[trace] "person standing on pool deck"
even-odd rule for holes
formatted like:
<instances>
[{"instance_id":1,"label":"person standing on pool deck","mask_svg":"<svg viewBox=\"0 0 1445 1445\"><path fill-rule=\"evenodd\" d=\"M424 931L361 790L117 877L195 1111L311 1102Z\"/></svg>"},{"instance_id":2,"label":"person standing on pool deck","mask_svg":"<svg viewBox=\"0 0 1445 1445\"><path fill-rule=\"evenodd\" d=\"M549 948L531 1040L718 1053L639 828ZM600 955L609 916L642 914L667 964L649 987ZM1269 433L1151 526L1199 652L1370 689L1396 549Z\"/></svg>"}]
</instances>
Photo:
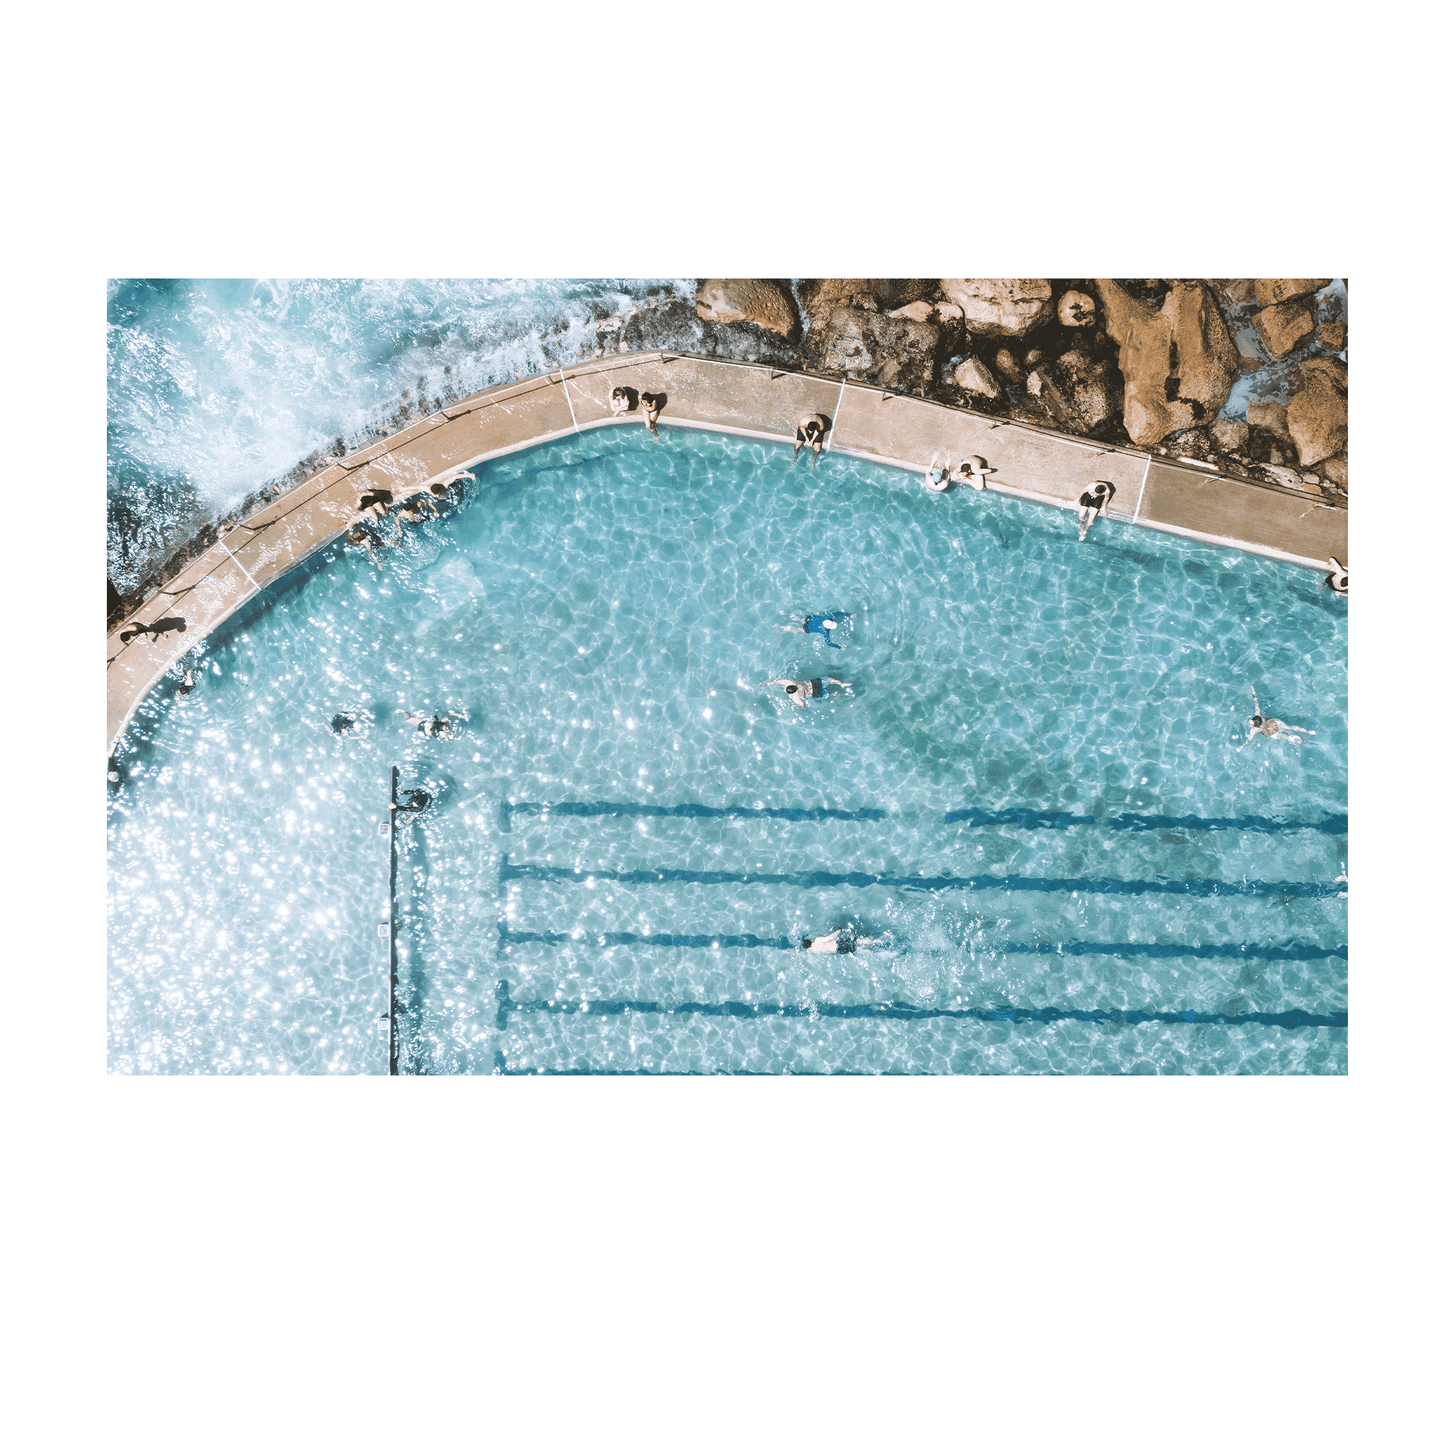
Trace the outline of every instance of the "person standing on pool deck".
<instances>
[{"instance_id":1,"label":"person standing on pool deck","mask_svg":"<svg viewBox=\"0 0 1445 1445\"><path fill-rule=\"evenodd\" d=\"M806 446L811 446L813 450L813 464L814 468L822 449L827 423L820 414L808 414L799 419L795 435L795 451L792 465L795 465L801 450Z\"/></svg>"},{"instance_id":2,"label":"person standing on pool deck","mask_svg":"<svg viewBox=\"0 0 1445 1445\"><path fill-rule=\"evenodd\" d=\"M851 614L844 612L829 613L804 617L798 614L790 614L791 620L804 624L799 627L791 627L784 624L777 624L781 629L793 633L810 634L822 634L826 644L839 650L844 650L846 645L835 640L835 635L842 621L851 619Z\"/></svg>"},{"instance_id":3,"label":"person standing on pool deck","mask_svg":"<svg viewBox=\"0 0 1445 1445\"><path fill-rule=\"evenodd\" d=\"M1112 483L1100 480L1079 497L1079 540L1084 540L1087 532L1093 521L1105 514L1107 507L1115 492L1115 488Z\"/></svg>"},{"instance_id":4,"label":"person standing on pool deck","mask_svg":"<svg viewBox=\"0 0 1445 1445\"><path fill-rule=\"evenodd\" d=\"M1250 720L1250 729L1244 741L1237 750L1242 750L1257 733L1268 738L1277 738L1299 745L1303 739L1292 734L1304 733L1313 736L1315 732L1284 723L1277 719L1264 717L1259 706L1256 693L1252 685L1251 690L1254 706L1254 713Z\"/></svg>"},{"instance_id":5,"label":"person standing on pool deck","mask_svg":"<svg viewBox=\"0 0 1445 1445\"><path fill-rule=\"evenodd\" d=\"M657 422L660 411L661 399L658 395L648 392L640 393L639 400L644 409L644 418L647 428L656 440L660 442L660 434L657 426Z\"/></svg>"},{"instance_id":6,"label":"person standing on pool deck","mask_svg":"<svg viewBox=\"0 0 1445 1445\"><path fill-rule=\"evenodd\" d=\"M885 939L874 937L865 937L850 933L845 935L843 928L814 939L804 938L801 943L805 951L817 953L852 953L861 948L885 943Z\"/></svg>"},{"instance_id":7,"label":"person standing on pool deck","mask_svg":"<svg viewBox=\"0 0 1445 1445\"><path fill-rule=\"evenodd\" d=\"M825 679L817 678L802 681L785 679L769 680L764 686L782 685L787 695L799 709L804 709L808 698L818 699L829 696L825 682L851 694L851 686L840 679L830 676Z\"/></svg>"}]
</instances>

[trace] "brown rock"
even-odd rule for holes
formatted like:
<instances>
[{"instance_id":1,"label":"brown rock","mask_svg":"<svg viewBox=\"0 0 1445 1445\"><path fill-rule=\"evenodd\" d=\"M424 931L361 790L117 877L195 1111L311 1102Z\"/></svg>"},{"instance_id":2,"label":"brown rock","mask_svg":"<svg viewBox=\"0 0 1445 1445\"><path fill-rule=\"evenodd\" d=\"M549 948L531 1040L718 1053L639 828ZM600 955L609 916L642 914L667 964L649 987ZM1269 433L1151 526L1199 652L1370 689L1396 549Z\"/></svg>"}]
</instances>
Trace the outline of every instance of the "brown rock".
<instances>
[{"instance_id":1,"label":"brown rock","mask_svg":"<svg viewBox=\"0 0 1445 1445\"><path fill-rule=\"evenodd\" d=\"M1276 401L1252 401L1248 405L1247 419L1250 426L1261 428L1282 439L1288 439L1289 435L1286 404Z\"/></svg>"},{"instance_id":2,"label":"brown rock","mask_svg":"<svg viewBox=\"0 0 1445 1445\"><path fill-rule=\"evenodd\" d=\"M1313 294L1329 284L1331 278L1291 278L1287 279L1256 279L1253 284L1253 297L1263 307L1269 307L1294 298Z\"/></svg>"},{"instance_id":3,"label":"brown rock","mask_svg":"<svg viewBox=\"0 0 1445 1445\"><path fill-rule=\"evenodd\" d=\"M962 308L952 303L942 303L935 308L939 321L946 323L964 320Z\"/></svg>"},{"instance_id":4,"label":"brown rock","mask_svg":"<svg viewBox=\"0 0 1445 1445\"><path fill-rule=\"evenodd\" d=\"M1301 465L1307 467L1345 450L1347 446L1347 367L1334 357L1316 357L1301 363L1296 371L1296 389L1288 405L1288 426L1290 436L1298 450Z\"/></svg>"},{"instance_id":5,"label":"brown rock","mask_svg":"<svg viewBox=\"0 0 1445 1445\"><path fill-rule=\"evenodd\" d=\"M919 322L924 322L928 320L934 309L931 303L925 300L919 300L887 312L888 317L895 319L903 318Z\"/></svg>"},{"instance_id":6,"label":"brown rock","mask_svg":"<svg viewBox=\"0 0 1445 1445\"><path fill-rule=\"evenodd\" d=\"M1227 398L1238 369L1237 351L1211 292L1203 282L1182 281L1171 288L1158 312L1133 298L1112 280L1100 279L1096 283L1105 329L1120 348L1118 365L1124 376L1123 420L1132 441L1149 447L1171 433L1212 420Z\"/></svg>"},{"instance_id":7,"label":"brown rock","mask_svg":"<svg viewBox=\"0 0 1445 1445\"><path fill-rule=\"evenodd\" d=\"M1060 296L1057 305L1057 316L1062 325L1069 327L1080 327L1094 324L1096 306L1092 297L1082 292L1071 290Z\"/></svg>"},{"instance_id":8,"label":"brown rock","mask_svg":"<svg viewBox=\"0 0 1445 1445\"><path fill-rule=\"evenodd\" d=\"M1038 398L1054 420L1066 429L1087 435L1098 432L1119 415L1123 405L1123 387L1118 373L1108 360L1090 358L1078 351L1070 351L1053 361L1040 361L1028 375L1027 390Z\"/></svg>"},{"instance_id":9,"label":"brown rock","mask_svg":"<svg viewBox=\"0 0 1445 1445\"><path fill-rule=\"evenodd\" d=\"M1000 347L995 356L995 369L1007 379L1016 383L1023 381L1024 375L1013 353L1006 347Z\"/></svg>"},{"instance_id":10,"label":"brown rock","mask_svg":"<svg viewBox=\"0 0 1445 1445\"><path fill-rule=\"evenodd\" d=\"M1217 450L1228 453L1242 452L1248 444L1249 434L1249 424L1243 420L1216 418L1209 428L1210 436Z\"/></svg>"},{"instance_id":11,"label":"brown rock","mask_svg":"<svg viewBox=\"0 0 1445 1445\"><path fill-rule=\"evenodd\" d=\"M850 303L856 298L865 296L872 300L871 281L866 278L829 278L825 279L808 279L800 281L797 290L800 305L811 321L816 315L837 303Z\"/></svg>"},{"instance_id":12,"label":"brown rock","mask_svg":"<svg viewBox=\"0 0 1445 1445\"><path fill-rule=\"evenodd\" d=\"M1320 465L1320 470L1323 474L1333 485L1347 491L1347 452L1341 452L1324 460Z\"/></svg>"},{"instance_id":13,"label":"brown rock","mask_svg":"<svg viewBox=\"0 0 1445 1445\"><path fill-rule=\"evenodd\" d=\"M963 390L979 394L991 399L998 399L1002 393L996 381L985 365L977 359L969 359L957 368L953 375L954 384Z\"/></svg>"},{"instance_id":14,"label":"brown rock","mask_svg":"<svg viewBox=\"0 0 1445 1445\"><path fill-rule=\"evenodd\" d=\"M1023 365L1026 368L1034 367L1040 362L1044 360L1044 354L1041 350L1035 349L1030 349L1025 356Z\"/></svg>"},{"instance_id":15,"label":"brown rock","mask_svg":"<svg viewBox=\"0 0 1445 1445\"><path fill-rule=\"evenodd\" d=\"M936 295L938 284L936 279L873 278L865 285L884 310L900 309L920 301L927 301L931 304Z\"/></svg>"},{"instance_id":16,"label":"brown rock","mask_svg":"<svg viewBox=\"0 0 1445 1445\"><path fill-rule=\"evenodd\" d=\"M1318 338L1321 346L1329 350L1338 352L1345 349L1347 340L1347 329L1344 323L1337 321L1321 322L1318 327Z\"/></svg>"},{"instance_id":17,"label":"brown rock","mask_svg":"<svg viewBox=\"0 0 1445 1445\"><path fill-rule=\"evenodd\" d=\"M1262 468L1275 484L1316 495L1322 495L1322 490L1318 485L1305 481L1299 472L1292 468L1278 465L1267 465Z\"/></svg>"},{"instance_id":18,"label":"brown rock","mask_svg":"<svg viewBox=\"0 0 1445 1445\"><path fill-rule=\"evenodd\" d=\"M1212 283L1217 291L1229 302L1238 305L1254 299L1255 281L1251 278L1236 278L1234 279L1215 279Z\"/></svg>"},{"instance_id":19,"label":"brown rock","mask_svg":"<svg viewBox=\"0 0 1445 1445\"><path fill-rule=\"evenodd\" d=\"M1256 331L1271 356L1277 359L1283 357L1314 329L1314 313L1307 300L1297 299L1268 307L1254 316L1253 323Z\"/></svg>"},{"instance_id":20,"label":"brown rock","mask_svg":"<svg viewBox=\"0 0 1445 1445\"><path fill-rule=\"evenodd\" d=\"M1194 428L1180 432L1169 440L1168 447L1176 455L1200 459L1206 458L1211 453L1211 439L1208 430L1204 428Z\"/></svg>"},{"instance_id":21,"label":"brown rock","mask_svg":"<svg viewBox=\"0 0 1445 1445\"><path fill-rule=\"evenodd\" d=\"M815 315L802 347L806 363L817 370L837 373L904 391L915 391L933 384L939 333L937 326L904 318L894 318L843 304L829 305Z\"/></svg>"},{"instance_id":22,"label":"brown rock","mask_svg":"<svg viewBox=\"0 0 1445 1445\"><path fill-rule=\"evenodd\" d=\"M769 281L752 279L707 279L699 289L696 300L697 315L703 320L719 323L746 321L776 332L788 340L795 338L798 324L788 297L779 287Z\"/></svg>"},{"instance_id":23,"label":"brown rock","mask_svg":"<svg viewBox=\"0 0 1445 1445\"><path fill-rule=\"evenodd\" d=\"M961 307L971 333L987 336L1021 336L1052 315L1052 291L1048 279L986 278L982 279L944 278L939 283L947 300Z\"/></svg>"}]
</instances>

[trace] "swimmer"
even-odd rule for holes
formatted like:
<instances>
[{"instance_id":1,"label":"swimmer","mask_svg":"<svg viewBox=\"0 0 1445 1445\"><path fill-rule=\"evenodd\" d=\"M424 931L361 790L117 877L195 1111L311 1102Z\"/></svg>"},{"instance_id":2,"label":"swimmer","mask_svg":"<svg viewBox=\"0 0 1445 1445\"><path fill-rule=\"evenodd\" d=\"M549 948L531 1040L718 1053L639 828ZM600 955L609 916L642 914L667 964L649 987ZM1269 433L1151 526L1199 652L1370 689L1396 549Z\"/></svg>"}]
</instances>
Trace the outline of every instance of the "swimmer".
<instances>
[{"instance_id":1,"label":"swimmer","mask_svg":"<svg viewBox=\"0 0 1445 1445\"><path fill-rule=\"evenodd\" d=\"M407 497L401 504L397 512L398 519L403 518L413 524L420 524L424 519L422 512L423 507L428 508L433 516L439 515L439 510L433 497L428 492L416 492Z\"/></svg>"},{"instance_id":2,"label":"swimmer","mask_svg":"<svg viewBox=\"0 0 1445 1445\"><path fill-rule=\"evenodd\" d=\"M802 681L785 679L769 680L764 686L781 685L796 707L804 709L808 698L816 699L825 697L830 695L825 684L832 684L835 688L852 694L851 686L840 679L830 676L825 679L817 678Z\"/></svg>"},{"instance_id":3,"label":"swimmer","mask_svg":"<svg viewBox=\"0 0 1445 1445\"><path fill-rule=\"evenodd\" d=\"M660 436L657 425L658 417L663 398L659 395L648 392L640 394L639 400L644 409L645 414L644 419L649 432L653 435L654 439L660 442Z\"/></svg>"},{"instance_id":4,"label":"swimmer","mask_svg":"<svg viewBox=\"0 0 1445 1445\"><path fill-rule=\"evenodd\" d=\"M359 514L371 513L378 520L387 513L394 499L392 491L379 488L363 493L357 504Z\"/></svg>"},{"instance_id":5,"label":"swimmer","mask_svg":"<svg viewBox=\"0 0 1445 1445\"><path fill-rule=\"evenodd\" d=\"M803 938L802 943L804 950L815 953L829 953L850 954L861 948L883 944L886 940L875 937L865 937L850 933L845 934L844 929L839 929L814 939Z\"/></svg>"},{"instance_id":6,"label":"swimmer","mask_svg":"<svg viewBox=\"0 0 1445 1445\"><path fill-rule=\"evenodd\" d=\"M456 717L469 722L469 716L463 711L451 711L444 715L435 715L430 718L413 715L404 709L396 709L405 715L408 723L417 726L423 737L432 738L453 739L460 735L451 720Z\"/></svg>"},{"instance_id":7,"label":"swimmer","mask_svg":"<svg viewBox=\"0 0 1445 1445\"><path fill-rule=\"evenodd\" d=\"M620 386L616 386L611 390L610 401L611 412L615 416L620 416L634 409L637 404L638 394L634 389Z\"/></svg>"},{"instance_id":8,"label":"swimmer","mask_svg":"<svg viewBox=\"0 0 1445 1445\"><path fill-rule=\"evenodd\" d=\"M1348 595L1348 569L1340 564L1333 556L1328 559L1332 570L1326 579L1327 584L1333 592L1339 595Z\"/></svg>"},{"instance_id":9,"label":"swimmer","mask_svg":"<svg viewBox=\"0 0 1445 1445\"><path fill-rule=\"evenodd\" d=\"M852 615L845 612L805 616L798 614L790 614L791 619L803 625L798 627L791 627L784 624L776 624L783 630L794 633L807 634L822 634L826 644L839 650L845 650L846 644L836 641L835 637L842 621L850 620Z\"/></svg>"},{"instance_id":10,"label":"swimmer","mask_svg":"<svg viewBox=\"0 0 1445 1445\"><path fill-rule=\"evenodd\" d=\"M339 737L352 738L357 737L357 716L351 712L334 715L330 722L331 731Z\"/></svg>"},{"instance_id":11,"label":"swimmer","mask_svg":"<svg viewBox=\"0 0 1445 1445\"><path fill-rule=\"evenodd\" d=\"M1258 703L1257 696L1252 685L1251 690L1254 706L1254 712L1250 720L1250 729L1244 741L1237 750L1242 750L1257 733L1271 739L1277 738L1298 745L1303 740L1293 734L1304 733L1313 736L1315 732L1284 723L1277 719L1264 717Z\"/></svg>"},{"instance_id":12,"label":"swimmer","mask_svg":"<svg viewBox=\"0 0 1445 1445\"><path fill-rule=\"evenodd\" d=\"M345 535L344 541L347 546L362 547L379 572L384 570L375 550L377 539L365 528L354 528Z\"/></svg>"},{"instance_id":13,"label":"swimmer","mask_svg":"<svg viewBox=\"0 0 1445 1445\"><path fill-rule=\"evenodd\" d=\"M822 449L827 426L825 419L820 414L808 414L799 419L795 433L795 451L792 465L795 465L801 450L806 446L811 446L813 450L813 464L814 468Z\"/></svg>"},{"instance_id":14,"label":"swimmer","mask_svg":"<svg viewBox=\"0 0 1445 1445\"><path fill-rule=\"evenodd\" d=\"M1095 520L1106 513L1108 505L1116 490L1114 484L1104 481L1098 481L1079 497L1079 540L1084 540L1088 530Z\"/></svg>"},{"instance_id":15,"label":"swimmer","mask_svg":"<svg viewBox=\"0 0 1445 1445\"><path fill-rule=\"evenodd\" d=\"M390 803L391 811L414 813L418 814L425 811L431 804L433 800L431 795L420 789L409 789L402 792L399 796L406 801Z\"/></svg>"},{"instance_id":16,"label":"swimmer","mask_svg":"<svg viewBox=\"0 0 1445 1445\"><path fill-rule=\"evenodd\" d=\"M196 684L196 674L194 668L186 667L181 683L177 690L179 696L186 696L193 690Z\"/></svg>"}]
</instances>

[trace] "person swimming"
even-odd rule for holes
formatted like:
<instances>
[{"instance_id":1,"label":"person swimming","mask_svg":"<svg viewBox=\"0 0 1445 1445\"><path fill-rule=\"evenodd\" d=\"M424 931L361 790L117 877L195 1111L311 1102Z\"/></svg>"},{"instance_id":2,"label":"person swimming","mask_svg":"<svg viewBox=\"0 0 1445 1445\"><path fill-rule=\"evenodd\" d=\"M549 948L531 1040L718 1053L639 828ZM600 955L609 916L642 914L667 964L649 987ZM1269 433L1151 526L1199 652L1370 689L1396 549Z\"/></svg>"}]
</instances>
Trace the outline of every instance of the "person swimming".
<instances>
[{"instance_id":1,"label":"person swimming","mask_svg":"<svg viewBox=\"0 0 1445 1445\"><path fill-rule=\"evenodd\" d=\"M823 447L827 426L826 420L820 414L808 414L799 419L795 433L795 449L792 463L794 466L804 446L811 446L813 451L813 464L814 468Z\"/></svg>"},{"instance_id":2,"label":"person swimming","mask_svg":"<svg viewBox=\"0 0 1445 1445\"><path fill-rule=\"evenodd\" d=\"M453 710L444 715L435 715L429 718L410 714L406 709L396 709L404 714L408 723L417 727L424 738L455 739L459 734L451 719L459 718L465 721L470 721L465 711Z\"/></svg>"},{"instance_id":3,"label":"person swimming","mask_svg":"<svg viewBox=\"0 0 1445 1445\"><path fill-rule=\"evenodd\" d=\"M846 644L835 640L843 622L851 620L852 614L841 612L805 616L798 614L790 614L791 619L803 625L798 627L791 627L784 624L777 624L781 629L793 633L822 635L826 644L839 650L845 650Z\"/></svg>"},{"instance_id":4,"label":"person swimming","mask_svg":"<svg viewBox=\"0 0 1445 1445\"><path fill-rule=\"evenodd\" d=\"M814 939L804 938L801 943L805 951L817 953L827 953L850 954L861 948L883 944L885 940L878 937L866 937L840 928L830 933Z\"/></svg>"},{"instance_id":5,"label":"person swimming","mask_svg":"<svg viewBox=\"0 0 1445 1445\"><path fill-rule=\"evenodd\" d=\"M331 730L339 737L353 737L357 735L357 719L355 714L349 713L340 713L332 717L330 724Z\"/></svg>"},{"instance_id":6,"label":"person swimming","mask_svg":"<svg viewBox=\"0 0 1445 1445\"><path fill-rule=\"evenodd\" d=\"M1105 514L1116 490L1114 484L1102 480L1097 482L1080 496L1078 504L1079 530L1079 540L1084 540L1087 532L1095 520Z\"/></svg>"},{"instance_id":7,"label":"person swimming","mask_svg":"<svg viewBox=\"0 0 1445 1445\"><path fill-rule=\"evenodd\" d=\"M408 813L419 814L425 811L433 801L432 795L421 789L407 789L398 795L403 801L390 803L391 810L401 813Z\"/></svg>"},{"instance_id":8,"label":"person swimming","mask_svg":"<svg viewBox=\"0 0 1445 1445\"><path fill-rule=\"evenodd\" d=\"M182 680L177 690L179 696L187 696L194 688L196 684L196 673L194 668L188 666L184 671Z\"/></svg>"},{"instance_id":9,"label":"person swimming","mask_svg":"<svg viewBox=\"0 0 1445 1445\"><path fill-rule=\"evenodd\" d=\"M1254 712L1250 719L1250 728L1243 743L1235 750L1241 750L1258 734L1270 739L1279 739L1298 745L1303 740L1294 734L1304 733L1313 736L1314 731L1287 724L1277 719L1263 716L1253 686L1251 690L1254 706Z\"/></svg>"},{"instance_id":10,"label":"person swimming","mask_svg":"<svg viewBox=\"0 0 1445 1445\"><path fill-rule=\"evenodd\" d=\"M785 693L798 709L804 709L808 699L820 699L830 695L827 685L832 684L835 689L852 693L851 686L840 679L831 676L826 678L815 678L801 681L785 679L770 680L763 686L778 685L783 686Z\"/></svg>"}]
</instances>

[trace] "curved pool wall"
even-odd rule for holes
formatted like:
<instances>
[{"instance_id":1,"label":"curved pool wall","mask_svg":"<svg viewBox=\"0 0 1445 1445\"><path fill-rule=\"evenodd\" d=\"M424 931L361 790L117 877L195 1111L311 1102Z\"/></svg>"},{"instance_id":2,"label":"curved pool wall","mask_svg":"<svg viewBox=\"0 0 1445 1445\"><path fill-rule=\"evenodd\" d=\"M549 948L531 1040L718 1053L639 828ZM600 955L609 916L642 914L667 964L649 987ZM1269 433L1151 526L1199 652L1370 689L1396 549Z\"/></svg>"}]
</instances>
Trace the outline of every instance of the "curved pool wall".
<instances>
[{"instance_id":1,"label":"curved pool wall","mask_svg":"<svg viewBox=\"0 0 1445 1445\"><path fill-rule=\"evenodd\" d=\"M112 750L149 689L190 649L252 597L329 543L356 521L358 499L370 489L420 486L496 457L601 426L641 425L640 416L614 417L608 399L617 384L666 395L659 423L791 443L798 416L815 411L831 422L825 449L921 473L935 460L983 455L994 470L987 489L1070 511L1087 483L1104 478L1117 487L1104 525L1139 525L1324 570L1331 555L1347 563L1347 514L1307 496L1173 463L1136 449L1113 448L1014 422L1002 422L868 385L834 380L757 365L665 351L599 360L476 394L318 472L230 531L108 634L107 743ZM154 640L121 641L129 625L184 618L185 630L169 630ZM827 486L826 458L816 471L819 487Z\"/></svg>"}]
</instances>

